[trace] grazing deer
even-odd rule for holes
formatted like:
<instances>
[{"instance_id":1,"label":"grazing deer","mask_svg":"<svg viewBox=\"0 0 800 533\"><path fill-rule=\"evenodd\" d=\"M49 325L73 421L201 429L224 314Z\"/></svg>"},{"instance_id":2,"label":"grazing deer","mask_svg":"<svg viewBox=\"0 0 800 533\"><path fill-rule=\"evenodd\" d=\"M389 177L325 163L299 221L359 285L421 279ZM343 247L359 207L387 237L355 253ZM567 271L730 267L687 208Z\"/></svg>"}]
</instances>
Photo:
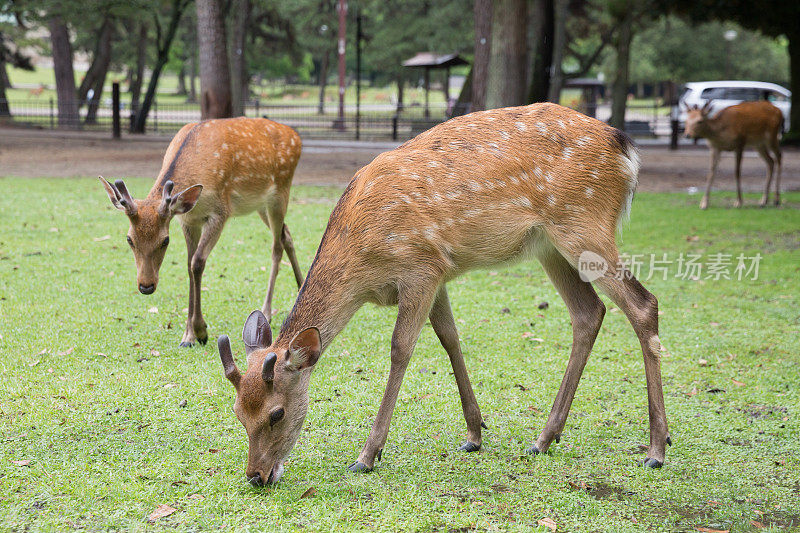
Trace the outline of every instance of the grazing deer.
<instances>
[{"instance_id":1,"label":"grazing deer","mask_svg":"<svg viewBox=\"0 0 800 533\"><path fill-rule=\"evenodd\" d=\"M454 118L383 154L357 172L334 208L314 261L292 309L274 342L267 318L255 310L246 321L243 332L248 368L242 376L234 363L229 340L224 336L217 341L225 374L236 390L234 410L250 438L246 475L253 485L276 482L282 475L284 461L297 440L308 408L308 390L311 373L321 354L365 302L399 306L391 344L391 365L386 389L366 443L350 471L371 471L382 453L401 383L419 334L428 319L449 356L467 426L467 440L459 449L469 452L481 449L483 419L469 380L445 284L466 271L537 257L564 300L573 323L573 346L565 374L546 425L528 452L534 454L547 452L553 440L560 439L577 386L606 310L588 279L592 279L624 311L639 338L644 357L649 404L650 444L644 466L657 468L663 464L669 437L661 382L657 300L619 262L614 232L628 212L637 183L639 154L627 136L601 122L555 104L534 105L485 111ZM579 264L587 255L603 265L590 277L579 274Z\"/></svg>"},{"instance_id":2,"label":"grazing deer","mask_svg":"<svg viewBox=\"0 0 800 533\"><path fill-rule=\"evenodd\" d=\"M690 138L706 138L711 146L712 154L710 170L707 179L706 190L700 204L701 210L708 207L709 195L719 162L721 151L734 151L736 156L735 175L737 194L736 207L742 207L742 197L740 175L742 155L746 147L755 147L767 165L766 185L759 206L764 207L768 202L770 186L773 178L774 161L769 152L773 153L778 166L774 204L778 206L780 202L780 190L782 155L779 143L784 124L783 112L769 102L761 101L746 102L723 109L713 119L710 115L712 108L712 100L708 100L701 109L696 105L687 110L685 133Z\"/></svg>"},{"instance_id":3,"label":"grazing deer","mask_svg":"<svg viewBox=\"0 0 800 533\"><path fill-rule=\"evenodd\" d=\"M189 281L189 302L187 323L180 346L190 348L196 341L205 344L207 340L206 324L201 311L201 280L208 256L218 240L227 219L256 211L273 234L272 262L263 312L269 317L276 278L284 249L287 253L299 288L303 279L289 231L284 222L292 179L301 151L301 141L296 132L287 126L262 118L233 118L188 124L179 131L168 147L159 176L145 200L134 200L121 179L112 184L100 177L112 204L126 213L131 224L126 238L136 259L138 289L143 294L152 294L157 288L159 271L169 240L169 225L175 215L180 220L187 246Z\"/></svg>"}]
</instances>

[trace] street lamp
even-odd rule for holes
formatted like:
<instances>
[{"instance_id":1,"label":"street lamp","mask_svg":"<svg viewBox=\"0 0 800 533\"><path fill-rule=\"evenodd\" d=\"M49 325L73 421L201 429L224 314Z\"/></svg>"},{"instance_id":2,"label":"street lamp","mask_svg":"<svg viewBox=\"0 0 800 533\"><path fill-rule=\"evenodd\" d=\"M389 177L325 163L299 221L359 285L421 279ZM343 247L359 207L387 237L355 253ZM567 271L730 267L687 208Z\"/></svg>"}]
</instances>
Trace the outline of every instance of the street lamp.
<instances>
[{"instance_id":1,"label":"street lamp","mask_svg":"<svg viewBox=\"0 0 800 533\"><path fill-rule=\"evenodd\" d=\"M735 30L731 29L724 32L723 36L726 42L726 58L725 75L727 79L731 79L731 65L732 43L737 37L739 33Z\"/></svg>"}]
</instances>

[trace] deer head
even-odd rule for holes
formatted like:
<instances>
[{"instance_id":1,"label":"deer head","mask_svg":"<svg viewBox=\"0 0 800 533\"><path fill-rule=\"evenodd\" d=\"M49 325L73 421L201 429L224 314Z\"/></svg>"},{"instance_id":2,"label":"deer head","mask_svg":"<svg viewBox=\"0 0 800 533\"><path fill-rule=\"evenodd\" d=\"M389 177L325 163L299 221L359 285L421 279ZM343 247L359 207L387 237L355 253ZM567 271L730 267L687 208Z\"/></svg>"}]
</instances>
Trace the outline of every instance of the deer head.
<instances>
[{"instance_id":1,"label":"deer head","mask_svg":"<svg viewBox=\"0 0 800 533\"><path fill-rule=\"evenodd\" d=\"M308 409L308 389L311 370L321 355L321 342L319 330L313 327L300 331L285 348L273 345L269 321L260 311L255 311L246 319L242 336L246 348L247 370L242 376L234 363L228 336L221 336L217 342L226 378L233 384L236 394L233 410L245 429L248 436L249 446L246 477L253 486L276 483L283 474L285 461L297 440Z\"/></svg>"},{"instance_id":2,"label":"deer head","mask_svg":"<svg viewBox=\"0 0 800 533\"><path fill-rule=\"evenodd\" d=\"M137 282L139 291L143 294L152 294L156 289L158 282L158 275L169 241L169 224L173 216L185 213L192 209L199 199L203 186L198 184L190 187L177 194L172 194L174 186L173 181L167 181L164 185L161 198L155 199L149 198L139 201L132 198L122 180L116 180L113 185L100 176L101 181L113 205L124 212L129 218L130 226L127 236L127 241L133 252L137 270Z\"/></svg>"},{"instance_id":3,"label":"deer head","mask_svg":"<svg viewBox=\"0 0 800 533\"><path fill-rule=\"evenodd\" d=\"M685 108L687 115L685 127L685 136L692 138L696 138L705 137L707 133L707 120L712 109L712 104L713 100L709 100L701 107L695 105L690 108Z\"/></svg>"}]
</instances>

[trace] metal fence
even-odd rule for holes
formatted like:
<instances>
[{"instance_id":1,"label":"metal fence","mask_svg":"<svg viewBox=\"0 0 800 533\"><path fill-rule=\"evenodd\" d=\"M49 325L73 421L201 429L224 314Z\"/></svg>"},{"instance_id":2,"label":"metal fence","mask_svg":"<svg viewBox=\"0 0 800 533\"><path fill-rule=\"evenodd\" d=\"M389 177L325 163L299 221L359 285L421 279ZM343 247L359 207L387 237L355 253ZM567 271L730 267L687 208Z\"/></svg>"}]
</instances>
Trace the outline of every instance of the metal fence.
<instances>
[{"instance_id":1,"label":"metal fence","mask_svg":"<svg viewBox=\"0 0 800 533\"><path fill-rule=\"evenodd\" d=\"M303 138L354 140L403 140L408 139L447 119L451 111L444 105L432 105L426 110L422 105L409 105L398 112L395 106L388 104L364 104L359 111L351 104L346 106L343 120L339 119L336 106L328 103L320 114L317 104L267 104L251 100L245 107L245 117L266 117L294 128ZM669 108L654 103L647 105L630 104L627 108L625 129L630 135L638 137L667 137L670 133ZM186 123L200 121L200 110L198 104L178 103L166 103L155 101L147 120L146 133L174 134ZM53 99L29 99L7 101L13 124L55 130L59 125L58 107ZM80 112L73 122L73 128L91 131L112 131L113 106L110 101L100 102L93 120L87 119L87 105L79 106ZM577 110L607 122L611 114L611 104L589 105L573 105ZM121 102L120 112L124 130L133 121L129 102Z\"/></svg>"}]
</instances>

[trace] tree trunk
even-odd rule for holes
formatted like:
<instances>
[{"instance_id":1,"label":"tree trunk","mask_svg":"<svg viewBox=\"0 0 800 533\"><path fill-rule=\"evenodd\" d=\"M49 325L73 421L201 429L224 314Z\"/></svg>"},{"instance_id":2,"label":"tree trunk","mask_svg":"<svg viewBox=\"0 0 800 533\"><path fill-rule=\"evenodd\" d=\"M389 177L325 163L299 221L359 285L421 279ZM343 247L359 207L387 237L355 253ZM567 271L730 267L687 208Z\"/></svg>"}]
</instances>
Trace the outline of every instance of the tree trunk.
<instances>
[{"instance_id":1,"label":"tree trunk","mask_svg":"<svg viewBox=\"0 0 800 533\"><path fill-rule=\"evenodd\" d=\"M169 58L169 52L177 30L182 14L188 3L186 0L173 0L172 4L171 17L167 32L163 40L159 45L157 60L150 78L146 95L142 103L141 107L136 114L132 132L137 133L144 133L148 114L154 100L160 74Z\"/></svg>"},{"instance_id":2,"label":"tree trunk","mask_svg":"<svg viewBox=\"0 0 800 533\"><path fill-rule=\"evenodd\" d=\"M135 71L132 76L132 82L130 86L131 100L131 112L137 115L140 108L141 89L143 84L144 72L146 59L148 30L147 25L144 21L140 23L137 42L136 61Z\"/></svg>"},{"instance_id":3,"label":"tree trunk","mask_svg":"<svg viewBox=\"0 0 800 533\"><path fill-rule=\"evenodd\" d=\"M97 43L95 48L93 60L81 83L77 93L78 97L79 105L81 105L86 101L88 93L90 89L95 89L99 79L105 79L111 59L111 48L113 33L113 25L111 19L107 17L103 20L102 26L99 31Z\"/></svg>"},{"instance_id":4,"label":"tree trunk","mask_svg":"<svg viewBox=\"0 0 800 533\"><path fill-rule=\"evenodd\" d=\"M6 68L6 62L1 48L0 51L0 117L9 117L11 116L9 104L8 103L6 89L11 87ZM3 46L3 35L0 31L0 47Z\"/></svg>"},{"instance_id":5,"label":"tree trunk","mask_svg":"<svg viewBox=\"0 0 800 533\"><path fill-rule=\"evenodd\" d=\"M103 91L108 70L108 64L106 64L105 68L99 75L93 88L94 92L93 97L88 103L87 115L85 121L88 124L96 124L97 111L102 100Z\"/></svg>"},{"instance_id":6,"label":"tree trunk","mask_svg":"<svg viewBox=\"0 0 800 533\"><path fill-rule=\"evenodd\" d=\"M235 14L235 19L233 27L233 38L231 58L231 83L233 116L243 116L245 111L245 104L249 96L248 85L249 77L245 52L248 20L251 12L251 0L239 0L234 4Z\"/></svg>"},{"instance_id":7,"label":"tree trunk","mask_svg":"<svg viewBox=\"0 0 800 533\"><path fill-rule=\"evenodd\" d=\"M54 16L49 22L58 106L58 124L60 128L75 128L79 126L78 105L72 59L72 49L68 29L60 16Z\"/></svg>"},{"instance_id":8,"label":"tree trunk","mask_svg":"<svg viewBox=\"0 0 800 533\"><path fill-rule=\"evenodd\" d=\"M471 111L477 111L485 109L486 100L487 80L491 48L492 24L492 0L475 0L474 11L474 30L475 34L474 51L474 60L471 72Z\"/></svg>"},{"instance_id":9,"label":"tree trunk","mask_svg":"<svg viewBox=\"0 0 800 533\"><path fill-rule=\"evenodd\" d=\"M551 69L553 62L553 45L555 26L553 0L534 0L534 34L536 39L533 62L531 72L531 82L528 97L528 103L541 102L547 101L549 92L551 76Z\"/></svg>"},{"instance_id":10,"label":"tree trunk","mask_svg":"<svg viewBox=\"0 0 800 533\"><path fill-rule=\"evenodd\" d=\"M552 73L548 90L548 101L556 103L560 103L560 94L563 82L563 76L562 65L566 43L566 21L568 4L569 0L554 0L554 29L551 72Z\"/></svg>"},{"instance_id":11,"label":"tree trunk","mask_svg":"<svg viewBox=\"0 0 800 533\"><path fill-rule=\"evenodd\" d=\"M488 109L525 104L526 96L526 77L527 33L527 0L496 0L493 5L491 46L486 95L486 108Z\"/></svg>"},{"instance_id":12,"label":"tree trunk","mask_svg":"<svg viewBox=\"0 0 800 533\"><path fill-rule=\"evenodd\" d=\"M319 83L319 94L318 109L317 111L319 115L324 115L325 95L325 91L327 83L330 58L330 49L326 49L323 55L320 67L318 83Z\"/></svg>"},{"instance_id":13,"label":"tree trunk","mask_svg":"<svg viewBox=\"0 0 800 533\"><path fill-rule=\"evenodd\" d=\"M186 79L186 58L184 57L179 70L177 74L177 86L176 95L181 96L187 96Z\"/></svg>"},{"instance_id":14,"label":"tree trunk","mask_svg":"<svg viewBox=\"0 0 800 533\"><path fill-rule=\"evenodd\" d=\"M789 43L788 47L790 62L790 89L793 95L800 95L800 32L796 32L787 35ZM791 106L790 115L790 128L783 138L783 142L787 144L800 145L800 98L794 96L796 102Z\"/></svg>"},{"instance_id":15,"label":"tree trunk","mask_svg":"<svg viewBox=\"0 0 800 533\"><path fill-rule=\"evenodd\" d=\"M230 72L226 47L225 27L223 21L220 0L197 0L198 44L200 63L201 97L200 102L202 119L219 118L224 118L232 116L232 102Z\"/></svg>"},{"instance_id":16,"label":"tree trunk","mask_svg":"<svg viewBox=\"0 0 800 533\"><path fill-rule=\"evenodd\" d=\"M189 64L190 68L189 75L189 92L187 100L188 103L197 103L196 79L198 74L197 70L197 54L196 50L192 50L189 59Z\"/></svg>"},{"instance_id":17,"label":"tree trunk","mask_svg":"<svg viewBox=\"0 0 800 533\"><path fill-rule=\"evenodd\" d=\"M396 113L399 115L404 108L404 101L405 77L402 73L398 73L396 80L398 91L397 104Z\"/></svg>"},{"instance_id":18,"label":"tree trunk","mask_svg":"<svg viewBox=\"0 0 800 533\"><path fill-rule=\"evenodd\" d=\"M623 15L618 32L618 36L616 42L616 75L612 87L612 110L611 117L609 121L610 125L619 129L624 130L625 122L625 115L627 100L627 93L629 81L630 47L632 36L632 26L633 18L631 9L627 9Z\"/></svg>"}]
</instances>

